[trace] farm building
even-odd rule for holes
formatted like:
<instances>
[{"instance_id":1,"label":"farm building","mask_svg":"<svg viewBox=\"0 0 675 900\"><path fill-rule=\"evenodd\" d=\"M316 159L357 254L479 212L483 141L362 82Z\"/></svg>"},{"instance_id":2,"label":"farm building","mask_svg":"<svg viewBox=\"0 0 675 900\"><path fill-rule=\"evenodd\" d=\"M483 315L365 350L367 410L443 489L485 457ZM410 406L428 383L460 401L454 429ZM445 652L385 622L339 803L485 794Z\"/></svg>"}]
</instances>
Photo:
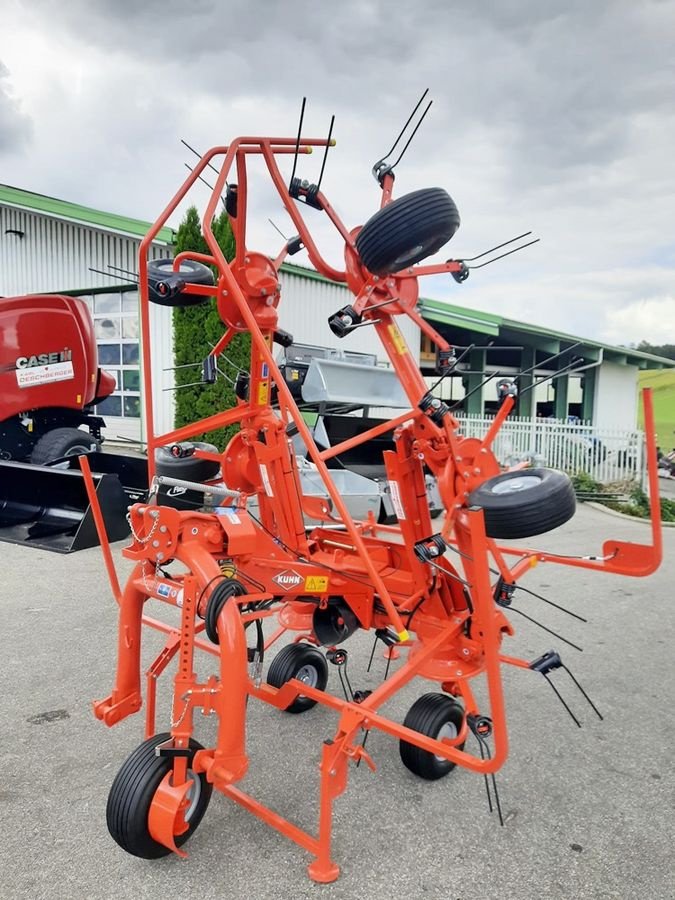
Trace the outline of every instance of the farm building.
<instances>
[{"instance_id":1,"label":"farm building","mask_svg":"<svg viewBox=\"0 0 675 900\"><path fill-rule=\"evenodd\" d=\"M43 292L66 293L84 298L93 314L101 365L115 376L118 389L96 409L108 422L108 437L142 439L142 413L138 296L133 276L140 241L150 224L0 184L0 297ZM470 416L488 415L496 406L495 378L485 383L488 375L518 377L521 391L516 412L522 419L574 417L592 423L597 429L635 429L637 420L637 383L640 370L674 367L674 362L622 347L611 346L437 300L421 299L419 306L422 316L465 356L453 376L445 379L439 388L440 396L457 404ZM349 290L302 266L284 263L281 271L282 297L280 327L290 332L298 343L331 346L339 343L327 326L327 317L350 301ZM167 431L173 426L172 311L162 307L151 308L157 429ZM401 322L406 339L432 384L435 359L431 343L411 321ZM376 354L379 349L370 329L362 328L349 335L340 348ZM170 256L174 233L165 227L152 246L152 259Z\"/></svg>"}]
</instances>

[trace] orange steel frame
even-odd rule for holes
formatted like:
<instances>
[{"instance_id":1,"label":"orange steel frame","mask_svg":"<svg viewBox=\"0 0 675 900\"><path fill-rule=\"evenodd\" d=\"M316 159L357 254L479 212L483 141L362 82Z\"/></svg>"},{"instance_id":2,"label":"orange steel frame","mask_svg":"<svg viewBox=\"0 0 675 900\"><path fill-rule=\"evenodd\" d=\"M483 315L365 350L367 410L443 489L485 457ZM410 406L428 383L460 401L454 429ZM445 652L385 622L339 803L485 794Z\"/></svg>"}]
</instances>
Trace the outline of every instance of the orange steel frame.
<instances>
[{"instance_id":1,"label":"orange steel frame","mask_svg":"<svg viewBox=\"0 0 675 900\"><path fill-rule=\"evenodd\" d=\"M347 787L348 762L362 760L375 768L359 739L374 728L477 773L495 773L507 758L508 742L501 673L504 663L527 667L527 662L501 653L502 640L514 630L493 597L491 562L509 584L540 561L637 576L649 575L661 562L661 537L651 396L645 395L652 520L652 544L607 541L600 557L570 559L545 551L501 546L486 536L482 510L467 506L467 496L477 485L500 471L490 445L514 403L508 397L483 440L462 438L457 421L448 411L437 423L418 407L428 389L394 319L406 314L444 350L450 347L415 311L419 275L456 271L460 264L419 265L382 279L366 271L354 246L358 228L349 232L321 192L316 199L345 241L345 270L334 269L321 255L278 169L277 156L296 152L295 139L243 137L205 154L142 241L139 261L148 465L154 475L154 448L233 423L242 427L221 456L224 481L241 495L226 512L185 512L147 502L130 508L133 540L123 554L137 563L124 588L120 588L85 457L83 465L112 589L120 607L117 672L111 696L94 704L95 716L110 726L141 709L141 633L144 625L167 634L166 643L147 672L146 737L155 734L155 682L176 655L171 734L176 748L187 748L196 709L219 716L216 747L198 751L189 765L222 792L308 851L314 858L307 869L312 880L333 881L340 871L331 854L332 803ZM410 411L325 451L318 449L273 357L272 342L280 297L278 274L285 250L274 260L246 248L247 158L260 155L317 271L351 289L355 311L371 321L410 401ZM219 157L222 162L201 226L211 254L182 253L174 263L188 257L217 267L216 288L189 286L187 291L214 296L226 329L214 352L219 354L238 331L252 334L249 396L233 408L164 434L155 434L146 254L154 238L205 169ZM250 677L244 624L276 614L279 625L265 647L289 630L311 640L312 612L335 596L344 598L364 629L385 628L408 654L405 662L361 703L349 702L293 679L278 689ZM247 771L246 706L249 696L283 710L301 694L333 709L339 715L336 733L322 745L318 836L307 833L235 786ZM492 757L484 760L461 749L468 732L466 720L457 738L434 740L385 717L378 709L414 677L428 678L463 700L467 715L479 713L469 680L485 674L495 743ZM325 465L331 457L394 427L396 450L384 452L387 474L400 500L397 527L378 526L373 519L354 522ZM153 800L148 825L154 839L183 856L174 839L187 828L183 816L189 784L186 757L177 757ZM425 497L424 464L436 475L446 514L441 536L459 551L462 575L442 555L432 564L418 560L413 547L433 534ZM321 500L301 496L295 459L285 431L293 421L323 480L341 528ZM231 219L237 247L235 260L228 265L210 229L228 174L234 166L238 187L238 214ZM206 605L225 563L250 591L225 603L217 621L218 647L201 636ZM178 607L181 625L171 627L145 614L145 604L152 599ZM200 683L192 665L195 648L216 656L220 674ZM393 176L383 178L382 206L392 200ZM302 513L325 520L322 527L306 532ZM322 138L301 141L301 155L327 144ZM172 559L183 565L185 574L168 574L159 568ZM277 609L241 610L250 603L277 600ZM247 497L257 496L260 521L247 513ZM278 413L270 403L272 382L277 387ZM281 588L277 577L290 570L294 577Z\"/></svg>"}]
</instances>

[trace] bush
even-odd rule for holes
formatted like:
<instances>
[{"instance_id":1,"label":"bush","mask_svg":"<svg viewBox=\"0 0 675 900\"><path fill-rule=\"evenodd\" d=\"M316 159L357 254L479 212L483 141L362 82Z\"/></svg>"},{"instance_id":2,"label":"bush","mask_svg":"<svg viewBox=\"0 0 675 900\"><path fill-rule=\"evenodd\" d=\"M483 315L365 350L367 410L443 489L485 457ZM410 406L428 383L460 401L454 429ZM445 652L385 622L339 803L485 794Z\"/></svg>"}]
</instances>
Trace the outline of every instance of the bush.
<instances>
[{"instance_id":1,"label":"bush","mask_svg":"<svg viewBox=\"0 0 675 900\"><path fill-rule=\"evenodd\" d=\"M202 362L225 331L214 301L202 305L174 309L174 366L180 366ZM179 387L176 391L175 427L180 427L235 406L236 402L232 384L220 374L213 385L198 384L190 387ZM188 210L177 232L175 253L190 250L205 253L210 253L202 235L198 211L193 205ZM239 368L248 371L250 363L250 334L241 334L236 336L225 351L227 360L222 357L218 363L220 369L233 381ZM227 260L231 261L235 254L234 238L227 213L224 209L213 223L213 232ZM193 439L210 441L222 450L240 426L234 425L227 428L196 435ZM176 385L186 385L199 381L201 372L200 365L176 369Z\"/></svg>"}]
</instances>

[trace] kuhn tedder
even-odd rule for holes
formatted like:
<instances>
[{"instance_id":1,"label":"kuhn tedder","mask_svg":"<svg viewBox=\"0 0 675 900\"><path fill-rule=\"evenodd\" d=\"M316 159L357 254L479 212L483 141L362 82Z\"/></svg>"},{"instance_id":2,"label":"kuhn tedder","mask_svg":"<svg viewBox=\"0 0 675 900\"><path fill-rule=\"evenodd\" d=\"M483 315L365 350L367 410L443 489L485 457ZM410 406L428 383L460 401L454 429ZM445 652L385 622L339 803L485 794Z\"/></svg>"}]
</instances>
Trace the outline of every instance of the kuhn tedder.
<instances>
[{"instance_id":1,"label":"kuhn tedder","mask_svg":"<svg viewBox=\"0 0 675 900\"><path fill-rule=\"evenodd\" d=\"M155 447L180 442L202 432L236 423L241 427L220 458L223 484L181 484L205 498L202 510L181 510L158 504L157 492L129 509L133 540L123 554L137 564L121 592L104 533L101 541L112 586L120 606L117 673L112 694L94 705L96 716L110 727L141 708L141 636L145 625L167 634L166 644L147 671L146 739L123 764L109 795L106 820L113 838L127 852L147 859L178 852L200 823L214 787L308 851L314 857L307 870L314 881L331 882L340 872L331 855L332 806L346 788L349 763L373 763L363 744L373 728L398 738L403 765L423 779L438 779L458 765L488 776L504 764L508 746L501 669L506 664L547 674L563 664L553 651L532 662L505 655L501 643L514 632L505 614L518 579L539 561L635 576L650 575L661 561L660 527L650 397L646 397L652 504L652 544L606 541L600 555L571 558L495 541L538 535L569 521L575 510L574 491L565 474L541 468L502 472L490 447L515 401L507 385L499 411L483 440L464 438L450 408L431 394L395 320L407 315L437 346L441 375L457 365L451 346L415 312L420 276L447 272L461 282L469 272L463 260L418 266L450 239L460 224L456 207L444 189L419 190L393 200L394 171L383 160L373 169L382 191L380 208L363 227L348 230L317 185L282 177L278 160L333 146L329 139L243 137L205 154L144 239L140 253L140 281L149 468L153 476ZM288 253L303 245L318 272L349 287L354 300L330 318L337 338L368 324L377 333L410 409L329 449L319 449L275 360L273 343L288 340L277 328L280 265ZM206 377L235 334L248 331L252 339L250 370L237 378L237 406L163 435L153 430L149 302L186 306L214 298L226 330L203 368ZM321 703L338 713L336 732L323 742L317 836L282 817L236 786L247 772L246 715L249 700L297 714ZM383 454L398 525L381 527L373 517L355 522L331 478L330 458L393 429L395 449ZM251 156L261 158L298 233L274 259L247 249L247 165ZM149 244L207 166L219 172L202 223L210 254L182 253L165 264L147 264ZM402 661L378 688L337 697L326 690L329 661L339 668L348 655L339 645L359 629L372 631ZM331 267L318 250L301 211L303 204L326 213L344 241L345 270ZM401 724L386 717L379 708L415 677L437 682L438 692L422 694ZM290 434L298 431L331 501L302 495ZM170 731L155 732L156 679L177 655ZM236 240L236 258L228 265L210 227L223 192ZM218 717L216 746L204 748L193 739L193 716L198 710ZM425 488L425 467L436 477L445 510L441 529L433 532ZM151 599L177 608L181 622L172 627L145 614ZM194 670L195 649L217 657L219 672L200 682ZM277 655L262 681L263 653L284 634L295 636ZM479 709L470 682L477 676L485 676L490 709ZM463 749L470 734L476 738L480 756ZM305 517L321 521L321 527L306 529ZM266 638L263 627L276 619L273 632Z\"/></svg>"}]
</instances>

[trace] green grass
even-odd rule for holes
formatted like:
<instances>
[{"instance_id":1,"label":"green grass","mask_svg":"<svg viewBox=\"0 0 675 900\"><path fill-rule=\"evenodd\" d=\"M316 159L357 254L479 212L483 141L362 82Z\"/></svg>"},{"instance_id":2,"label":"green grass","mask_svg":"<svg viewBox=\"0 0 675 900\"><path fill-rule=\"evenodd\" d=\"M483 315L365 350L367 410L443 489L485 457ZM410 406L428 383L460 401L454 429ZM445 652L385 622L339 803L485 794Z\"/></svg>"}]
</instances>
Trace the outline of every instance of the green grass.
<instances>
[{"instance_id":1,"label":"green grass","mask_svg":"<svg viewBox=\"0 0 675 900\"><path fill-rule=\"evenodd\" d=\"M650 387L653 391L655 423L657 434L657 444L665 453L675 447L675 370L648 370L639 373L639 388ZM642 407L640 403L639 416L639 427L644 427L644 419Z\"/></svg>"}]
</instances>

